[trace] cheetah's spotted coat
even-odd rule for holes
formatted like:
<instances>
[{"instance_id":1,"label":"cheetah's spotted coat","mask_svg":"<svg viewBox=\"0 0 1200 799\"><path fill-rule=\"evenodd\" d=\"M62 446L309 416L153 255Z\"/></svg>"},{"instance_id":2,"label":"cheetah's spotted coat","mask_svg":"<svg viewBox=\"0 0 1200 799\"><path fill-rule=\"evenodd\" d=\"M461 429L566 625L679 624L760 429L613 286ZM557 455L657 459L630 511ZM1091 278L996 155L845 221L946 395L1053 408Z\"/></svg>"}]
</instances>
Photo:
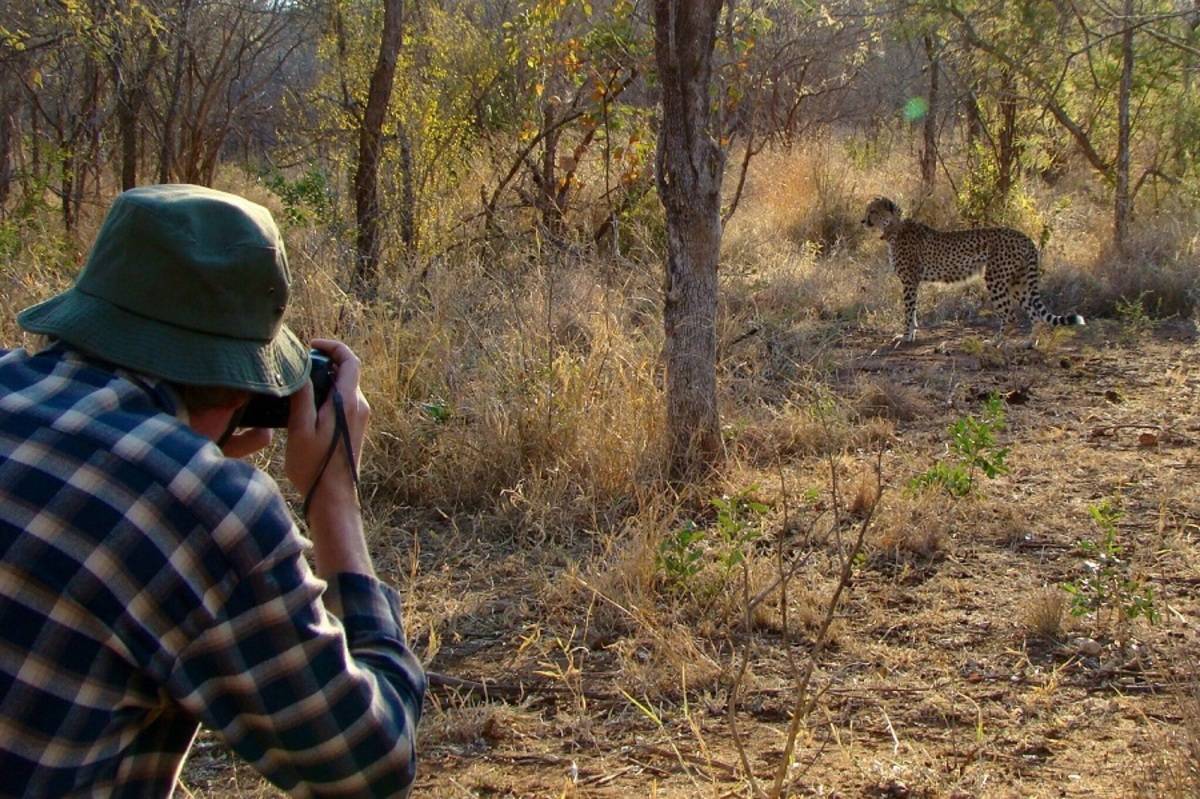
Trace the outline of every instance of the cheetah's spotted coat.
<instances>
[{"instance_id":1,"label":"cheetah's spotted coat","mask_svg":"<svg viewBox=\"0 0 1200 799\"><path fill-rule=\"evenodd\" d=\"M862 223L869 227L878 227L888 245L889 258L902 283L906 324L905 340L914 341L917 324L917 293L921 281L956 282L970 278L982 270L991 301L1001 319L1000 336L1007 323L1018 323L1022 308L1030 317L1055 325L1084 325L1084 319L1077 314L1063 316L1049 313L1039 294L1039 256L1037 248L1026 235L1010 228L991 228L942 232L910 219L902 219L899 207L889 199L880 197L869 203Z\"/></svg>"}]
</instances>

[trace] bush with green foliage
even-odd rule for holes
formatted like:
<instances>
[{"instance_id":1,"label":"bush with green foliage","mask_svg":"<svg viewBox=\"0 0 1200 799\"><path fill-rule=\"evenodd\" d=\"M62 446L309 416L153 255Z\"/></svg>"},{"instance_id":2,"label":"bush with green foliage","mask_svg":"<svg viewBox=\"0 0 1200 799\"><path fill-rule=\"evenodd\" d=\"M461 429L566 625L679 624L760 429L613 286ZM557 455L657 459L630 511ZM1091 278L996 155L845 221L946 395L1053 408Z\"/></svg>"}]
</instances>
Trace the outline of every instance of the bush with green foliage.
<instances>
[{"instance_id":1,"label":"bush with green foliage","mask_svg":"<svg viewBox=\"0 0 1200 799\"><path fill-rule=\"evenodd\" d=\"M290 225L302 225L310 222L310 213L318 222L328 222L332 216L334 206L331 188L327 175L320 169L312 168L294 180L289 180L278 170L266 172L261 178L266 187L279 197L283 205L284 217Z\"/></svg>"},{"instance_id":2,"label":"bush with green foliage","mask_svg":"<svg viewBox=\"0 0 1200 799\"><path fill-rule=\"evenodd\" d=\"M981 473L991 480L1009 471L1006 460L1011 448L997 446L996 433L1005 429L1004 400L994 392L988 398L981 416L968 415L957 420L948 429L951 439L947 447L954 457L950 462L939 461L930 469L909 481L910 490L919 490L939 485L956 497L966 496L973 491L977 474Z\"/></svg>"},{"instance_id":3,"label":"bush with green foliage","mask_svg":"<svg viewBox=\"0 0 1200 799\"><path fill-rule=\"evenodd\" d=\"M753 543L761 537L763 532L762 519L770 509L767 505L751 498L748 490L712 499L711 504L717 512L714 530L708 531L689 520L673 531L660 543L656 558L656 567L668 588L675 593L696 592L695 577L711 565L718 571L716 585L725 585L733 570L745 560Z\"/></svg>"},{"instance_id":4,"label":"bush with green foliage","mask_svg":"<svg viewBox=\"0 0 1200 799\"><path fill-rule=\"evenodd\" d=\"M1094 612L1102 623L1115 616L1118 624L1126 624L1141 616L1153 625L1159 619L1152 588L1141 583L1135 576L1118 540L1117 523L1124 514L1113 500L1106 498L1099 503L1089 506L1088 511L1099 533L1095 539L1080 539L1076 545L1079 552L1085 556L1083 578L1062 585L1071 598L1070 613L1079 618Z\"/></svg>"}]
</instances>

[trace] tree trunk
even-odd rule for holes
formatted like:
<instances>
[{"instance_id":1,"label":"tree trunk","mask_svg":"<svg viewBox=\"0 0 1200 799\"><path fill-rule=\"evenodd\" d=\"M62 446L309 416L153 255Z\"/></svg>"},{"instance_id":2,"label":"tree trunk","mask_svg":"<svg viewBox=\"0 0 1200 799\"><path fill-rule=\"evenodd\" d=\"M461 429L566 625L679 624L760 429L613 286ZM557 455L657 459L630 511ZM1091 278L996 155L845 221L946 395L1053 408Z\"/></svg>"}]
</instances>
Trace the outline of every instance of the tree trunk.
<instances>
[{"instance_id":1,"label":"tree trunk","mask_svg":"<svg viewBox=\"0 0 1200 799\"><path fill-rule=\"evenodd\" d=\"M101 86L101 68L95 57L88 56L85 62L83 83L86 92L82 99L81 109L71 134L71 152L69 170L64 159L64 192L73 194L69 203L65 195L63 201L64 225L67 231L72 231L81 211L86 192L88 172L98 173L100 146L102 129L100 104ZM99 194L99 178L96 174L96 193ZM68 172L71 181L68 186Z\"/></svg>"},{"instance_id":2,"label":"tree trunk","mask_svg":"<svg viewBox=\"0 0 1200 799\"><path fill-rule=\"evenodd\" d=\"M14 119L18 108L18 93L19 87L14 77L8 70L15 70L15 66L11 65L6 69L0 69L0 218L4 218L6 205L11 189L15 123Z\"/></svg>"},{"instance_id":3,"label":"tree trunk","mask_svg":"<svg viewBox=\"0 0 1200 799\"><path fill-rule=\"evenodd\" d=\"M187 39L190 19L191 0L182 0L179 7L172 45L175 53L170 85L167 91L167 108L163 119L159 153L158 176L158 183L170 183L175 169L175 132L185 67L185 43Z\"/></svg>"},{"instance_id":4,"label":"tree trunk","mask_svg":"<svg viewBox=\"0 0 1200 799\"><path fill-rule=\"evenodd\" d=\"M1184 51L1184 62L1183 83L1184 95L1189 96L1193 89L1195 74L1198 68L1197 59L1197 46L1200 42L1197 35L1200 30L1200 0L1193 0L1191 9L1184 18L1188 29L1188 34L1186 40L1189 49Z\"/></svg>"},{"instance_id":5,"label":"tree trunk","mask_svg":"<svg viewBox=\"0 0 1200 799\"><path fill-rule=\"evenodd\" d=\"M354 179L357 230L356 241L357 259L354 286L357 293L367 297L375 290L379 276L380 244L380 212L378 196L378 175L383 127L391 96L397 59L401 43L401 19L403 8L402 0L384 0L384 24L377 61L369 85L367 103L360 128L357 166Z\"/></svg>"},{"instance_id":6,"label":"tree trunk","mask_svg":"<svg viewBox=\"0 0 1200 799\"><path fill-rule=\"evenodd\" d=\"M685 477L715 463L722 453L716 392L716 351L717 269L721 238L720 203L725 154L713 137L710 89L715 31L723 0L655 0L655 52L661 87L662 115L656 153L656 180L667 223L667 257L664 290L664 310L668 454L672 476Z\"/></svg>"},{"instance_id":7,"label":"tree trunk","mask_svg":"<svg viewBox=\"0 0 1200 799\"><path fill-rule=\"evenodd\" d=\"M412 142L406 126L399 125L397 131L399 150L400 187L401 201L399 224L401 243L411 253L416 246L417 240L415 180L413 171Z\"/></svg>"},{"instance_id":8,"label":"tree trunk","mask_svg":"<svg viewBox=\"0 0 1200 799\"><path fill-rule=\"evenodd\" d=\"M981 110L978 103L978 99L975 89L970 89L962 101L966 116L966 137L969 152L973 152L980 140L984 138L985 128Z\"/></svg>"},{"instance_id":9,"label":"tree trunk","mask_svg":"<svg viewBox=\"0 0 1200 799\"><path fill-rule=\"evenodd\" d=\"M921 161L921 169L922 183L927 192L931 190L935 181L938 158L937 126L939 94L939 58L936 52L932 36L927 34L924 38L924 45L929 64L929 81L928 100L923 129L924 137L924 144Z\"/></svg>"},{"instance_id":10,"label":"tree trunk","mask_svg":"<svg viewBox=\"0 0 1200 799\"><path fill-rule=\"evenodd\" d=\"M114 82L116 93L116 111L121 147L121 187L123 191L133 188L137 185L137 170L138 148L137 132L138 128L138 113L141 102L138 87L130 87L120 65L114 67Z\"/></svg>"},{"instance_id":11,"label":"tree trunk","mask_svg":"<svg viewBox=\"0 0 1200 799\"><path fill-rule=\"evenodd\" d=\"M175 150L175 131L178 114L179 98L184 66L184 56L182 42L176 44L175 60L172 76L171 89L168 93L167 108L163 119L159 154L158 183L170 183L174 172Z\"/></svg>"},{"instance_id":12,"label":"tree trunk","mask_svg":"<svg viewBox=\"0 0 1200 799\"><path fill-rule=\"evenodd\" d=\"M543 121L543 129L548 131L542 143L542 154L540 168L531 168L536 190L535 205L544 228L557 237L561 237L564 229L563 211L557 198L559 179L557 174L558 150L562 132L557 103L546 100L542 103Z\"/></svg>"},{"instance_id":13,"label":"tree trunk","mask_svg":"<svg viewBox=\"0 0 1200 799\"><path fill-rule=\"evenodd\" d=\"M999 102L1001 118L997 158L997 190L1002 200L1006 199L1012 187L1017 156L1018 155L1016 137L1017 103L1015 81L1010 71L1005 71L1002 78L1001 91Z\"/></svg>"},{"instance_id":14,"label":"tree trunk","mask_svg":"<svg viewBox=\"0 0 1200 799\"><path fill-rule=\"evenodd\" d=\"M1115 170L1114 223L1113 233L1114 243L1118 251L1124 253L1126 249L1131 211L1130 176L1130 103L1132 92L1134 61L1134 0L1124 0L1123 9L1122 54L1122 68L1118 104L1118 147Z\"/></svg>"},{"instance_id":15,"label":"tree trunk","mask_svg":"<svg viewBox=\"0 0 1200 799\"><path fill-rule=\"evenodd\" d=\"M143 29L142 34L148 38L144 58L139 65L136 58L131 58L131 48L118 36L113 63L113 77L116 111L121 147L121 182L123 191L136 187L141 148L139 144L140 118L147 95L150 76L156 68L161 52L156 34ZM137 50L136 43L132 49Z\"/></svg>"},{"instance_id":16,"label":"tree trunk","mask_svg":"<svg viewBox=\"0 0 1200 799\"><path fill-rule=\"evenodd\" d=\"M41 184L43 180L43 174L41 152L40 112L31 92L28 111L30 123L30 179L26 185L27 191L30 186L36 186ZM45 182L49 183L49 178L45 177Z\"/></svg>"}]
</instances>

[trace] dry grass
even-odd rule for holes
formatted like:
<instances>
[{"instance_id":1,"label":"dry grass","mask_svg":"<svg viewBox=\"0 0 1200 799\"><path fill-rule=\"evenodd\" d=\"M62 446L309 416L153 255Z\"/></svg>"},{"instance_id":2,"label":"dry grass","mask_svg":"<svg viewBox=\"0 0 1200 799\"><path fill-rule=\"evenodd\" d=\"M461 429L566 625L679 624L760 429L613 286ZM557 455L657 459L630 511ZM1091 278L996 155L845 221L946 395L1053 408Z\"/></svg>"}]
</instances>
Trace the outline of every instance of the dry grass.
<instances>
[{"instance_id":1,"label":"dry grass","mask_svg":"<svg viewBox=\"0 0 1200 799\"><path fill-rule=\"evenodd\" d=\"M836 407L820 400L807 404L789 403L779 408L766 408L742 421L745 426L736 439L739 454L749 462L765 466L806 456L815 456L839 453L846 450L875 450L890 439L894 431L893 420L876 416L858 422L842 407Z\"/></svg>"},{"instance_id":2,"label":"dry grass","mask_svg":"<svg viewBox=\"0 0 1200 799\"><path fill-rule=\"evenodd\" d=\"M930 416L932 410L929 403L923 394L909 386L884 377L859 377L857 384L857 396L854 402L855 409L864 417L880 417L899 422L910 422Z\"/></svg>"},{"instance_id":3,"label":"dry grass","mask_svg":"<svg viewBox=\"0 0 1200 799\"><path fill-rule=\"evenodd\" d=\"M1067 594L1058 586L1044 586L1031 593L1023 605L1020 618L1020 626L1030 634L1048 640L1056 640L1062 635L1064 624L1064 617L1067 607Z\"/></svg>"},{"instance_id":4,"label":"dry grass","mask_svg":"<svg viewBox=\"0 0 1200 799\"><path fill-rule=\"evenodd\" d=\"M1136 786L1140 795L1157 799L1189 799L1200 795L1200 695L1194 690L1177 706L1183 724L1176 727L1162 725L1148 736L1151 740L1149 753L1143 758Z\"/></svg>"},{"instance_id":5,"label":"dry grass","mask_svg":"<svg viewBox=\"0 0 1200 799\"><path fill-rule=\"evenodd\" d=\"M1045 292L1056 307L1077 309L1087 317L1120 317L1122 305L1132 302L1140 303L1147 316L1156 319L1170 317L1192 318L1200 301L1200 225L1200 211L1181 209L1170 215L1153 215L1141 220L1135 227L1126 253L1115 252L1107 241L1095 234L1071 233L1072 239L1051 255L1055 265L1044 279Z\"/></svg>"},{"instance_id":6,"label":"dry grass","mask_svg":"<svg viewBox=\"0 0 1200 799\"><path fill-rule=\"evenodd\" d=\"M916 495L901 495L892 497L882 511L873 542L876 560L882 563L894 564L907 562L926 563L943 554L948 544L953 520L960 515L959 509L948 506L948 501L941 493L923 492Z\"/></svg>"},{"instance_id":7,"label":"dry grass","mask_svg":"<svg viewBox=\"0 0 1200 799\"><path fill-rule=\"evenodd\" d=\"M790 789L796 794L966 796L1133 795L1134 754L1120 743L1172 713L1183 661L1164 646L1174 636L1193 642L1198 603L1180 579L1194 572L1197 507L1187 448L1195 437L1194 341L1159 341L1151 324L1130 334L1136 347L1114 352L1100 323L1082 335L1043 337L1037 349L995 354L980 343L992 330L972 323L983 301L979 288L952 287L923 295L921 341L897 352L885 346L900 324L899 293L881 244L857 223L866 200L887 193L934 225L959 227L954 198L944 189L922 200L906 150L866 158L849 143L829 140L802 152L765 154L754 162L743 204L727 228L723 249L719 376L727 461L703 486L671 486L662 477L661 232L651 198L624 230L621 258L548 250L516 232L507 246L414 263L391 276L370 308L341 293L351 261L344 239L314 227L286 231L297 286L290 320L299 333L341 335L364 357L364 386L374 410L364 472L368 527L380 574L404 588L409 637L436 671L526 686L524 696L489 699L435 691L423 723L425 795L722 795L745 790L726 705L736 664L750 658L736 710L749 759L759 778L773 770L790 716L796 664L807 658L849 539L870 509L877 513L813 678L822 698L803 733ZM1100 244L1108 211L1058 189L1029 184L1004 222L1049 237L1044 263L1048 300L1056 309L1115 314L1117 298L1141 300L1148 315L1194 313L1197 245L1194 209L1143 217L1134 256L1118 260ZM1074 541L1087 528L1087 504L1119 492L1129 513L1124 541L1178 618L1134 630L1150 664L1109 672L1013 636L1062 637L1061 584L1079 574ZM1013 447L1013 472L958 500L940 492L904 493L904 481L944 455L947 424L976 408L975 395L1032 385L1029 405L1011 408L1003 443ZM0 261L4 344L20 344L12 312L67 285L81 252L59 243L51 217L28 220L11 259ZM226 757L195 762L187 780L196 796L269 795ZM1177 754L1156 767L1166 797L1195 789L1195 730L1170 719L1161 728ZM712 498L743 493L766 506L731 566ZM662 544L690 522L701 532L695 573L670 580L661 562ZM1154 449L1090 433L1096 426L1153 423L1173 433ZM222 186L273 204L262 188L230 174ZM880 449L889 488L879 496L869 469ZM1136 711L1123 716L1108 705L1119 691ZM746 625L744 597L760 597ZM1109 388L1128 399L1106 403Z\"/></svg>"}]
</instances>

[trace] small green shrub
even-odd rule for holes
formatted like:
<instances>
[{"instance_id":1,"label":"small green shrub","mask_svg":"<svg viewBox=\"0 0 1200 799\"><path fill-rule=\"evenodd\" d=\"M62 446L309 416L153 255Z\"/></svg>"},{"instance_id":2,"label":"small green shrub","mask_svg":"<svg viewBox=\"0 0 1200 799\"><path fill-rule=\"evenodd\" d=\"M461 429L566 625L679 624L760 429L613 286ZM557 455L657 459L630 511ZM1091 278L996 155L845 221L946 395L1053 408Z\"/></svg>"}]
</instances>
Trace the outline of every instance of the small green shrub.
<instances>
[{"instance_id":1,"label":"small green shrub","mask_svg":"<svg viewBox=\"0 0 1200 799\"><path fill-rule=\"evenodd\" d=\"M940 486L946 489L952 496L964 496L970 493L972 487L970 475L966 469L959 463L949 464L942 462L937 462L932 468L912 479L908 485L913 489L923 489L933 486Z\"/></svg>"},{"instance_id":2,"label":"small green shrub","mask_svg":"<svg viewBox=\"0 0 1200 799\"><path fill-rule=\"evenodd\" d=\"M975 224L992 221L992 217L997 207L1003 204L1005 198L999 192L999 169L994 155L986 143L978 142L970 150L967 169L960 182L955 197L955 204L960 217L969 222Z\"/></svg>"},{"instance_id":3,"label":"small green shrub","mask_svg":"<svg viewBox=\"0 0 1200 799\"><path fill-rule=\"evenodd\" d=\"M1153 325L1153 318L1146 306L1146 297L1149 291L1143 291L1135 297L1121 297L1116 300L1114 307L1115 311L1124 331L1131 335L1136 336L1147 332Z\"/></svg>"},{"instance_id":4,"label":"small green shrub","mask_svg":"<svg viewBox=\"0 0 1200 799\"><path fill-rule=\"evenodd\" d=\"M1117 623L1124 624L1141 617L1154 625L1159 619L1152 588L1143 584L1136 578L1119 542L1116 524L1124 514L1113 500L1106 498L1099 503L1089 506L1088 511L1099 534L1095 539L1082 539L1077 542L1077 550L1086 557L1083 565L1086 574L1078 580L1064 584L1063 588L1071 597L1070 612L1076 618L1095 612L1099 620L1106 621L1115 615Z\"/></svg>"},{"instance_id":5,"label":"small green shrub","mask_svg":"<svg viewBox=\"0 0 1200 799\"><path fill-rule=\"evenodd\" d=\"M981 472L991 480L1009 471L1006 460L1011 448L997 446L996 433L1006 428L1003 399L994 393L989 396L981 417L970 415L957 420L947 429L951 437L948 447L953 456L953 462L938 461L932 468L910 480L909 489L915 491L939 485L956 497L966 496L974 490L976 475Z\"/></svg>"},{"instance_id":6,"label":"small green shrub","mask_svg":"<svg viewBox=\"0 0 1200 799\"><path fill-rule=\"evenodd\" d=\"M710 566L716 569L715 590L725 585L734 569L744 562L754 542L762 536L762 519L769 510L768 506L751 498L748 490L712 499L711 504L717 512L714 530L707 531L689 520L673 531L660 543L656 556L656 568L669 590L678 593L701 593L695 583L698 575Z\"/></svg>"},{"instance_id":7,"label":"small green shrub","mask_svg":"<svg viewBox=\"0 0 1200 799\"><path fill-rule=\"evenodd\" d=\"M422 411L434 422L439 424L443 424L449 421L452 416L452 411L449 404L445 401L440 399L435 399L421 404Z\"/></svg>"},{"instance_id":8,"label":"small green shrub","mask_svg":"<svg viewBox=\"0 0 1200 799\"><path fill-rule=\"evenodd\" d=\"M689 586L690 582L703 567L705 531L689 519L679 528L670 533L660 544L656 557L656 566L668 586L673 590L686 590Z\"/></svg>"},{"instance_id":9,"label":"small green shrub","mask_svg":"<svg viewBox=\"0 0 1200 799\"><path fill-rule=\"evenodd\" d=\"M762 534L762 518L769 510L768 506L750 498L745 491L732 496L725 496L711 500L711 504L717 509L717 531L721 545L718 554L718 561L725 577L744 560L750 547Z\"/></svg>"},{"instance_id":10,"label":"small green shrub","mask_svg":"<svg viewBox=\"0 0 1200 799\"><path fill-rule=\"evenodd\" d=\"M283 205L285 220L292 225L301 225L309 223L311 214L319 221L324 222L330 219L333 209L333 200L328 178L322 170L313 167L296 179L290 181L278 170L269 171L261 176L264 184L279 197Z\"/></svg>"}]
</instances>

